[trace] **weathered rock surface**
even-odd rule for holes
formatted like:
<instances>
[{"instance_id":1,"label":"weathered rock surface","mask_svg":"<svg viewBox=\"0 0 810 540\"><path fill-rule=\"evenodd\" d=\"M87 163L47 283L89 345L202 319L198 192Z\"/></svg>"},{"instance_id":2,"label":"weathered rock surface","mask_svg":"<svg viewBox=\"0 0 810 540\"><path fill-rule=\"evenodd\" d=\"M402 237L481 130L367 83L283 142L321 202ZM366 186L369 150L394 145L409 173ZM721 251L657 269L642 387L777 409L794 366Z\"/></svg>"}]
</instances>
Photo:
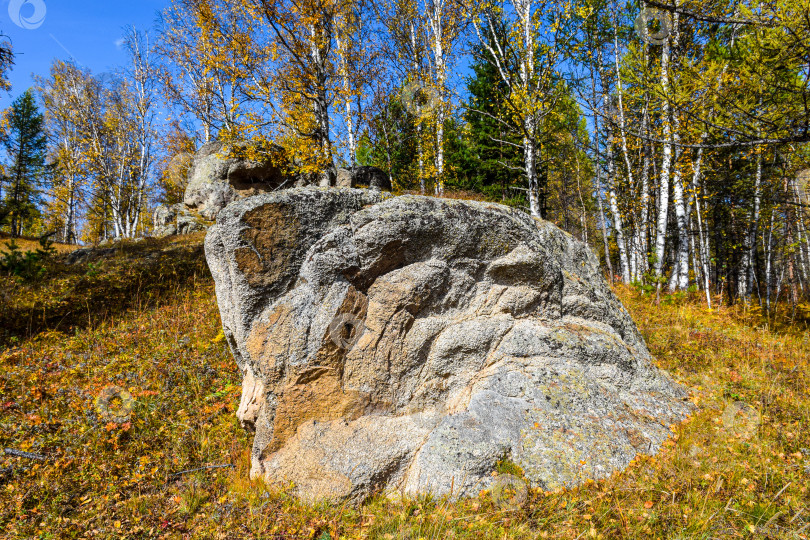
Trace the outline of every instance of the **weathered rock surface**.
<instances>
[{"instance_id":1,"label":"weathered rock surface","mask_svg":"<svg viewBox=\"0 0 810 540\"><path fill-rule=\"evenodd\" d=\"M345 168L338 168L336 175L336 187L356 187L356 184L354 184L354 176L352 170Z\"/></svg>"},{"instance_id":2,"label":"weathered rock surface","mask_svg":"<svg viewBox=\"0 0 810 540\"><path fill-rule=\"evenodd\" d=\"M328 167L319 172L301 172L293 173L290 179L291 187L330 187L336 185L336 178L337 170L331 167Z\"/></svg>"},{"instance_id":3,"label":"weathered rock surface","mask_svg":"<svg viewBox=\"0 0 810 540\"><path fill-rule=\"evenodd\" d=\"M270 162L261 162L225 157L226 150L221 142L212 142L202 146L195 156L189 175L189 180L184 196L184 202L187 207L197 210L203 218L213 220L219 212L233 200L275 190L284 185L285 179L280 170Z\"/></svg>"},{"instance_id":4,"label":"weathered rock surface","mask_svg":"<svg viewBox=\"0 0 810 540\"><path fill-rule=\"evenodd\" d=\"M349 188L360 187L365 187L378 188L382 190L390 191L392 187L387 174L382 170L376 167L370 166L359 166L351 169L341 168L337 170L336 186Z\"/></svg>"},{"instance_id":5,"label":"weathered rock surface","mask_svg":"<svg viewBox=\"0 0 810 540\"><path fill-rule=\"evenodd\" d=\"M225 334L244 377L242 398L237 415L245 427L255 430L251 475L279 485L292 482L301 497L360 500L375 491L469 495L491 486L497 461L507 458L521 467L531 485L552 489L606 476L625 467L638 453L653 454L669 435L669 425L684 419L690 410L685 391L655 365L631 318L604 281L592 251L552 225L497 204L409 196L395 197L373 190L303 188L237 200L221 212L206 238L206 256L214 278Z\"/></svg>"},{"instance_id":6,"label":"weathered rock surface","mask_svg":"<svg viewBox=\"0 0 810 540\"><path fill-rule=\"evenodd\" d=\"M115 253L115 248L98 248L89 247L85 248L81 248L73 251L68 254L65 259L66 263L71 265L78 264L82 264L98 258L108 257ZM106 245L111 245L111 243Z\"/></svg>"},{"instance_id":7,"label":"weathered rock surface","mask_svg":"<svg viewBox=\"0 0 810 540\"><path fill-rule=\"evenodd\" d=\"M153 217L154 230L152 236L159 238L174 235L183 235L206 230L207 226L198 214L187 209L184 204L179 203L172 205L160 205L155 209Z\"/></svg>"}]
</instances>

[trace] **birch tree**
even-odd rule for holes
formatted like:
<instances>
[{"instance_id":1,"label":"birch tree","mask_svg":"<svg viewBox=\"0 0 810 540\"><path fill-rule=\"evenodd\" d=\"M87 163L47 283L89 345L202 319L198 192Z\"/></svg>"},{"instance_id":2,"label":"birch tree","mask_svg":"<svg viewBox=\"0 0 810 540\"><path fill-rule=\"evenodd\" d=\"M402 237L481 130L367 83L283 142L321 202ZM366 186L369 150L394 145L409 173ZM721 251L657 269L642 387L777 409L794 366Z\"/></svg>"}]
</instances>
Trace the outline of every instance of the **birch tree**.
<instances>
[{"instance_id":1,"label":"birch tree","mask_svg":"<svg viewBox=\"0 0 810 540\"><path fill-rule=\"evenodd\" d=\"M473 16L472 23L479 42L486 52L484 56L497 70L505 85L504 100L509 109L511 127L522 136L523 165L519 168L525 176L530 215L543 218L545 210L541 203L543 187L538 177L537 162L542 134L537 129L554 105L555 87L558 64L562 60L563 47L566 36L563 14L556 5L528 0L513 0L509 3L487 5ZM502 47L495 38L496 28L501 24L507 29L510 40ZM551 33L547 31L549 27L557 31Z\"/></svg>"},{"instance_id":2,"label":"birch tree","mask_svg":"<svg viewBox=\"0 0 810 540\"><path fill-rule=\"evenodd\" d=\"M448 110L451 105L448 86L449 70L455 46L464 28L466 21L462 3L451 0L424 0L424 18L428 23L429 34L428 39L431 63L431 81L432 91L438 95L432 117L435 128L435 172L436 176L435 191L436 196L443 196L445 187L445 126L448 116Z\"/></svg>"},{"instance_id":3,"label":"birch tree","mask_svg":"<svg viewBox=\"0 0 810 540\"><path fill-rule=\"evenodd\" d=\"M87 99L84 93L89 74L71 63L56 60L51 66L49 78L37 78L39 92L44 106L51 160L56 164L49 213L51 221L60 225L62 242L75 244L79 238L78 223L82 206L84 202L84 191L88 182L82 120L75 112L81 109L81 103Z\"/></svg>"},{"instance_id":4,"label":"birch tree","mask_svg":"<svg viewBox=\"0 0 810 540\"><path fill-rule=\"evenodd\" d=\"M239 49L228 42L240 36L231 34L222 19L228 17L228 10L214 0L173 0L160 15L160 33L154 54L160 57L162 65L160 76L162 85L167 101L182 114L190 116L198 122L203 142L208 142L216 138L221 130L231 134L236 130L239 114L246 114L246 92L247 76L239 64Z\"/></svg>"},{"instance_id":5,"label":"birch tree","mask_svg":"<svg viewBox=\"0 0 810 540\"><path fill-rule=\"evenodd\" d=\"M133 213L126 219L126 235L133 236L137 230L141 219L141 211L146 204L147 184L152 179L155 157L154 145L158 136L157 129L157 108L155 104L158 96L158 75L155 58L154 46L148 34L137 31L133 26L126 31L125 46L129 54L129 64L124 72L130 86L129 98L125 103L128 108L127 117L131 119L131 124L135 130L129 134L134 139L136 163L130 170L133 193L128 206Z\"/></svg>"}]
</instances>

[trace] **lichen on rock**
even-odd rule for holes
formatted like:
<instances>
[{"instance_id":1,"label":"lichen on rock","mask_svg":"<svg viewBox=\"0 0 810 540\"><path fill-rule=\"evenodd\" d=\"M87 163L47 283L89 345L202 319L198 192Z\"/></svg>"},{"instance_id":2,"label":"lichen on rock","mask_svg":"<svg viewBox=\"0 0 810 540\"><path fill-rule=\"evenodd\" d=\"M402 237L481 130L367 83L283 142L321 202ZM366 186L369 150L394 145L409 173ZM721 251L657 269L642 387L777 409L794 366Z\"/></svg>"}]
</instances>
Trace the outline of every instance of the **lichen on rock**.
<instances>
[{"instance_id":1,"label":"lichen on rock","mask_svg":"<svg viewBox=\"0 0 810 540\"><path fill-rule=\"evenodd\" d=\"M624 468L638 453L654 454L669 434L669 425L685 418L690 410L685 391L655 365L633 321L607 285L590 249L553 225L498 204L408 196L394 197L376 190L302 188L251 197L234 202L221 211L206 238L206 254L215 282L225 335L245 379L239 420L255 432L251 475L279 485L293 484L300 497L360 500L377 491L463 496L491 487L494 468L505 456L520 467L531 486L553 489L603 477ZM346 320L358 321L351 339L334 337Z\"/></svg>"}]
</instances>

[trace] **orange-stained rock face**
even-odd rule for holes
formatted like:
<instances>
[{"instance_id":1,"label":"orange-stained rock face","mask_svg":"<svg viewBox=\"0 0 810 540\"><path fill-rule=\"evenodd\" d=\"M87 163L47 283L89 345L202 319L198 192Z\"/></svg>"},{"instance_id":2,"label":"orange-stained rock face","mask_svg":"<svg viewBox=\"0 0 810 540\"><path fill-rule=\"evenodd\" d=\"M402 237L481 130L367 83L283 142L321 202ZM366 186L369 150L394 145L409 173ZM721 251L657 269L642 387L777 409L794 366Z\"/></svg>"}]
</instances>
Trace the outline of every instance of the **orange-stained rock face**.
<instances>
[{"instance_id":1,"label":"orange-stained rock face","mask_svg":"<svg viewBox=\"0 0 810 540\"><path fill-rule=\"evenodd\" d=\"M282 209L273 205L255 209L245 214L244 221L247 228L240 233L247 246L234 249L234 258L240 270L246 277L251 286L259 287L265 284L278 281L284 271L289 271L290 264L298 238L299 222Z\"/></svg>"},{"instance_id":2,"label":"orange-stained rock face","mask_svg":"<svg viewBox=\"0 0 810 540\"><path fill-rule=\"evenodd\" d=\"M219 217L206 240L206 253L215 281L225 333L246 379L238 415L244 426L255 429L251 474L275 485L293 482L300 497L361 500L376 489L463 495L488 487L497 462L506 456L523 469L530 484L548 489L578 484L583 479L582 462L588 463L587 477L600 479L625 466L639 452L654 452L669 434L669 426L689 413L684 391L653 365L645 345L628 314L608 288L589 249L551 225L500 205L407 196L395 198L372 191L344 189L296 189L232 203Z\"/></svg>"},{"instance_id":3,"label":"orange-stained rock face","mask_svg":"<svg viewBox=\"0 0 810 540\"><path fill-rule=\"evenodd\" d=\"M289 345L297 340L296 327L290 319L292 315L289 305L281 304L270 311L266 321L258 322L253 328L246 343L251 358L256 358L263 380L269 383L277 400L272 436L267 447L261 450L265 454L277 450L292 436L299 425L313 419L321 421L342 418L357 418L365 412L372 398L368 394L344 388L343 381L346 353L340 347L341 339L351 339L351 335L340 335L336 342L328 332L322 336L321 346L315 354L314 361L297 366L284 366L283 359L290 351ZM361 320L366 317L367 297L351 287L337 313ZM286 367L280 371L279 366Z\"/></svg>"}]
</instances>

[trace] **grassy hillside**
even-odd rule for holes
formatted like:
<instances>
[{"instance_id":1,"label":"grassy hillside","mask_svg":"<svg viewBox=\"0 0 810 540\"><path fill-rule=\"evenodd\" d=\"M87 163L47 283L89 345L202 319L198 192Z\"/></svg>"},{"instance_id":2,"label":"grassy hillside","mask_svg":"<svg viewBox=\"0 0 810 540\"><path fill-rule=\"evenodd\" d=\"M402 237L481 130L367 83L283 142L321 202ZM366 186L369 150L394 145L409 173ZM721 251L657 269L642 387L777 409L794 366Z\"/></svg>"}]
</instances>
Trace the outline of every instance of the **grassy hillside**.
<instances>
[{"instance_id":1,"label":"grassy hillside","mask_svg":"<svg viewBox=\"0 0 810 540\"><path fill-rule=\"evenodd\" d=\"M19 247L23 252L35 250L41 246L37 238L29 237L21 237L14 240ZM53 243L53 247L60 253L68 253L78 248L79 246L69 244ZM6 251L12 239L8 233L0 232L0 252Z\"/></svg>"},{"instance_id":2,"label":"grassy hillside","mask_svg":"<svg viewBox=\"0 0 810 540\"><path fill-rule=\"evenodd\" d=\"M203 256L202 241L204 233L176 238L171 239L146 239L139 242L119 242L115 247L95 250L80 264L68 264L65 256L43 262L42 277L23 280L0 273L0 346L17 343L22 339L46 330L72 333L82 328L90 327L132 308L143 310L147 307L172 300L173 293L194 283L196 279L211 280Z\"/></svg>"},{"instance_id":3,"label":"grassy hillside","mask_svg":"<svg viewBox=\"0 0 810 540\"><path fill-rule=\"evenodd\" d=\"M0 455L0 538L158 538L373 539L696 538L807 538L810 534L810 393L808 373L810 346L806 332L789 325L769 330L757 315L729 308L708 312L697 298L665 298L661 306L629 287L617 291L638 323L660 365L692 389L698 413L682 425L672 426L674 436L658 457L640 457L626 472L561 493L519 492L513 497L489 493L456 503L426 498L396 500L377 497L360 508L302 504L286 494L248 480L250 440L236 422L240 377L221 334L213 286L205 270L198 238L174 242L154 241L120 247L110 256L71 267L55 263L47 277L32 285L6 280L2 325L13 324L0 355L0 447L33 455ZM113 400L106 410L96 399L113 385L127 390L133 398L131 414L110 421L110 410L126 406ZM588 463L583 463L583 480L587 480Z\"/></svg>"}]
</instances>

